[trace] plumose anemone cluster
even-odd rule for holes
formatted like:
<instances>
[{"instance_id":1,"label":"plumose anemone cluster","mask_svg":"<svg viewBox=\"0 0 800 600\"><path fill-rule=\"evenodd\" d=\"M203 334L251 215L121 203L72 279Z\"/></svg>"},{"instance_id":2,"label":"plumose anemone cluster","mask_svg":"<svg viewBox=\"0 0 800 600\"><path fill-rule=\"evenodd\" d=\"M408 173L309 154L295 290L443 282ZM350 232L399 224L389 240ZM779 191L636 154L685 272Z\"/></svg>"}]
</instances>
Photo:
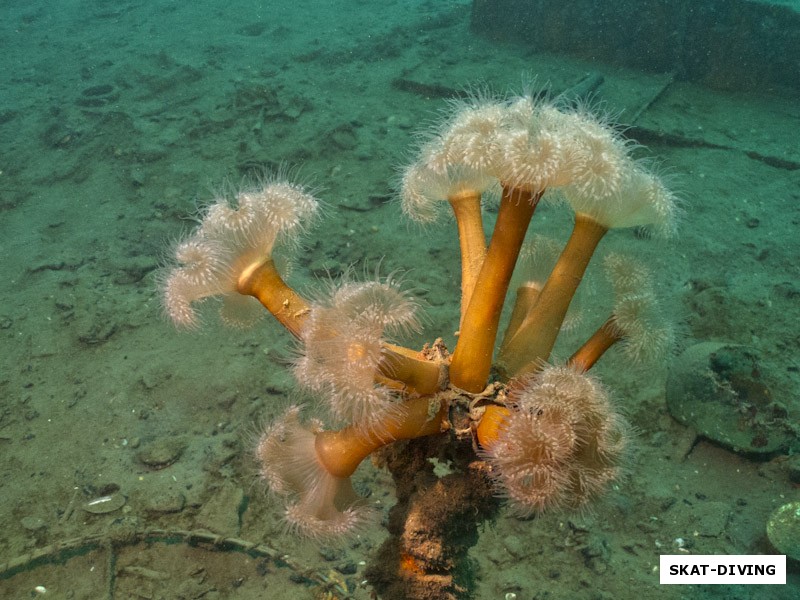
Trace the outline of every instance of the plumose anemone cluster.
<instances>
[{"instance_id":1,"label":"plumose anemone cluster","mask_svg":"<svg viewBox=\"0 0 800 600\"><path fill-rule=\"evenodd\" d=\"M670 334L660 315L647 268L616 253L605 258L606 272L614 290L607 317L565 363L550 358L573 297L605 233L612 228L636 227L664 234L673 232L678 203L657 176L631 154L635 146L605 120L585 108L527 95L503 98L482 96L457 102L428 136L403 177L399 189L403 214L428 224L448 205L456 220L461 254L460 327L452 354L438 337L420 351L397 344L405 332L421 330L416 300L395 277L358 281L351 271L314 298L304 298L285 282L271 255L276 244L292 246L318 215L318 201L298 183L269 177L207 207L195 232L176 245L174 263L162 280L165 312L179 328L199 326L198 306L211 298L221 299L223 321L237 326L252 322L252 307L262 305L298 340L293 371L302 388L320 400L336 429L328 429L316 418L303 423L300 407L292 406L261 434L255 453L264 482L286 504L285 517L295 531L317 538L337 538L357 530L372 512L352 488L351 477L364 458L398 441L437 436L469 451L516 514L529 515L552 509L577 509L592 503L624 470L630 427L590 369L617 342L635 362L658 361L669 351ZM508 292L531 220L540 201L561 202L574 213L574 227L565 245L548 260L548 269L529 269L517 277L516 295ZM409 542L401 549L398 570L410 578L440 568ZM487 192L500 197L493 229L487 241L483 204ZM502 309L513 298L504 331L499 337Z\"/></svg>"}]
</instances>

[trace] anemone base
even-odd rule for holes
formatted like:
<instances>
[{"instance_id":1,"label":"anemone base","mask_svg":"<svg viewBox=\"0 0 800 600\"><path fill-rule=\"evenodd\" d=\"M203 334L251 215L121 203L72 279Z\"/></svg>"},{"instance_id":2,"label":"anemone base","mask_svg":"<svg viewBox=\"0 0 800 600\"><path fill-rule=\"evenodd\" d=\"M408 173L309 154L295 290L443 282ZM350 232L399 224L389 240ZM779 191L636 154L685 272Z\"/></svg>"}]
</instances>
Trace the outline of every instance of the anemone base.
<instances>
[{"instance_id":1,"label":"anemone base","mask_svg":"<svg viewBox=\"0 0 800 600\"><path fill-rule=\"evenodd\" d=\"M477 541L479 524L496 513L499 504L494 494L485 463L477 460L469 442L448 443L448 436L436 436L393 444L384 451L383 458L395 481L398 503L391 509L387 527L391 535L384 543L366 573L367 578L383 600L463 600L471 597L474 577L468 563L467 552ZM440 477L435 473L432 458L447 466L451 472Z\"/></svg>"}]
</instances>

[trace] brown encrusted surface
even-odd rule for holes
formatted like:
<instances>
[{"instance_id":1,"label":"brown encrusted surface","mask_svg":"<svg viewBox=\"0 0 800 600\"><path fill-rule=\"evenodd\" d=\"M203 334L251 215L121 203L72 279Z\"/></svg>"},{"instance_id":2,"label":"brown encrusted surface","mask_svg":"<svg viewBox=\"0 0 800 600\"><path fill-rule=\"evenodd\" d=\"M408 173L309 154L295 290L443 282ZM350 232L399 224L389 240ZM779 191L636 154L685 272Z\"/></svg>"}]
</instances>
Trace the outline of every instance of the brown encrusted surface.
<instances>
[{"instance_id":1,"label":"brown encrusted surface","mask_svg":"<svg viewBox=\"0 0 800 600\"><path fill-rule=\"evenodd\" d=\"M472 449L466 441L458 444L453 454L445 458L440 456L443 439L438 437L391 445L383 456L396 484L398 502L390 512L387 527L391 535L383 544L366 573L368 579L385 600L447 600L467 597L472 586L466 553L477 541L478 525L495 513L498 504L493 494L484 463L475 459ZM430 458L449 461L451 473L437 478Z\"/></svg>"}]
</instances>

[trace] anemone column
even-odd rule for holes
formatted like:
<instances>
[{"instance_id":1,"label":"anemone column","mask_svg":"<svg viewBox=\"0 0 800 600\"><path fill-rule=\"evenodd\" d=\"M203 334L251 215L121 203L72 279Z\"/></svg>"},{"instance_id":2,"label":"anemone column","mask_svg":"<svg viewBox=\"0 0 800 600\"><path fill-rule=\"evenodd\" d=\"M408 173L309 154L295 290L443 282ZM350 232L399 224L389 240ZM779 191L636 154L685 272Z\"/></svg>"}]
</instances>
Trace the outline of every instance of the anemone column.
<instances>
[{"instance_id":1,"label":"anemone column","mask_svg":"<svg viewBox=\"0 0 800 600\"><path fill-rule=\"evenodd\" d=\"M382 600L458 600L472 597L474 582L467 555L469 549L477 542L479 524L494 515L499 505L483 462L476 460L470 444L461 442L455 450L451 447L448 455L453 472L440 478L435 475L429 458L441 455L442 449L452 438L438 436L395 444L385 450L383 456L395 482L398 502L389 513L388 529L391 534L367 568L366 578L379 593Z\"/></svg>"}]
</instances>

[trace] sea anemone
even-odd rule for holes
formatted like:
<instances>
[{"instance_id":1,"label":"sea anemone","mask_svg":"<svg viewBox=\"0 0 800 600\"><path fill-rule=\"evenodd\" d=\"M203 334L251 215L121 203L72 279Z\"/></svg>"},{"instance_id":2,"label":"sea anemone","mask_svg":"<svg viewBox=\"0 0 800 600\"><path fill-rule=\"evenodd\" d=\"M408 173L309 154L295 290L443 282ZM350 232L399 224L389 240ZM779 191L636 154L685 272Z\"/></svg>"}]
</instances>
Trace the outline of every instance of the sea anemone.
<instances>
[{"instance_id":1,"label":"sea anemone","mask_svg":"<svg viewBox=\"0 0 800 600\"><path fill-rule=\"evenodd\" d=\"M516 330L534 307L545 281L556 263L562 248L561 244L555 239L537 234L529 237L521 249L512 284L516 289L516 296L512 316L507 327L503 343L512 337ZM563 331L575 330L583 320L583 314L574 299L561 327Z\"/></svg>"},{"instance_id":2,"label":"sea anemone","mask_svg":"<svg viewBox=\"0 0 800 600\"><path fill-rule=\"evenodd\" d=\"M437 219L445 200L452 204L467 196L476 196L479 201L481 194L496 184L496 180L483 171L457 165L444 167L440 170L432 168L428 161L432 158L423 152L423 157L404 169L399 186L399 194L403 213L412 220L422 224L430 223Z\"/></svg>"},{"instance_id":3,"label":"sea anemone","mask_svg":"<svg viewBox=\"0 0 800 600\"><path fill-rule=\"evenodd\" d=\"M272 492L281 497L286 505L285 518L292 527L309 536L320 538L333 538L356 531L369 517L371 512L352 487L350 478L363 460L369 455L388 443L440 433L446 412L444 403L439 399L428 397L416 397L398 406L397 418L380 427L379 431L372 431L363 424L356 423L337 431L325 431L319 421L312 421L306 426L300 422L300 407L292 406L260 436L255 451L255 457L260 466L261 476Z\"/></svg>"},{"instance_id":4,"label":"sea anemone","mask_svg":"<svg viewBox=\"0 0 800 600\"><path fill-rule=\"evenodd\" d=\"M674 336L672 328L664 318L652 285L652 278L648 269L638 261L613 252L604 259L605 272L613 285L615 298L612 321L616 333L622 341L622 350L629 359L635 363L654 363L665 358L673 346Z\"/></svg>"},{"instance_id":5,"label":"sea anemone","mask_svg":"<svg viewBox=\"0 0 800 600\"><path fill-rule=\"evenodd\" d=\"M564 185L569 182L565 168L568 129L564 128L568 120L568 116L551 103L538 100L525 96L513 100L508 109L505 125L505 144L502 155L498 162L496 174L504 184L541 192L547 188Z\"/></svg>"},{"instance_id":6,"label":"sea anemone","mask_svg":"<svg viewBox=\"0 0 800 600\"><path fill-rule=\"evenodd\" d=\"M499 493L507 498L513 511L524 516L540 513L552 508L580 508L598 496L622 471L629 428L625 419L614 410L604 389L595 378L566 366L546 366L533 377L513 383L509 398L509 407L493 411L493 417L499 421L481 441L484 456L490 465Z\"/></svg>"},{"instance_id":7,"label":"sea anemone","mask_svg":"<svg viewBox=\"0 0 800 600\"><path fill-rule=\"evenodd\" d=\"M284 499L286 505L285 518L290 527L307 536L320 539L335 538L354 532L369 520L371 513L364 500L354 491L350 478L332 475L322 463L316 449L317 436L322 432L321 424L315 421L304 427L300 420L300 407L292 406L261 435L255 450L255 456L260 468L261 476L272 492Z\"/></svg>"},{"instance_id":8,"label":"sea anemone","mask_svg":"<svg viewBox=\"0 0 800 600\"><path fill-rule=\"evenodd\" d=\"M565 165L567 188L573 194L586 198L597 200L611 197L621 190L626 172L630 170L634 164L629 152L632 145L621 137L606 117L585 107L566 113L564 124L565 152L566 156Z\"/></svg>"},{"instance_id":9,"label":"sea anemone","mask_svg":"<svg viewBox=\"0 0 800 600\"><path fill-rule=\"evenodd\" d=\"M612 314L574 354L569 361L576 369L588 370L613 345L619 343L623 352L632 364L654 363L664 358L673 346L673 330L662 315L657 298L653 290L649 270L637 260L612 252L604 260L605 272L613 287L614 293L614 303Z\"/></svg>"},{"instance_id":10,"label":"sea anemone","mask_svg":"<svg viewBox=\"0 0 800 600\"><path fill-rule=\"evenodd\" d=\"M657 175L647 170L640 164L627 160L620 164L616 182L573 184L562 189L563 197L576 213L585 214L607 229L633 227L649 228L663 235L667 235L673 232L678 210L677 200L673 194L666 188ZM607 188L607 193L596 195L592 190L597 184Z\"/></svg>"},{"instance_id":11,"label":"sea anemone","mask_svg":"<svg viewBox=\"0 0 800 600\"><path fill-rule=\"evenodd\" d=\"M460 165L477 171L492 172L501 153L504 141L503 123L507 113L507 104L499 99L479 95L472 97L465 101L454 102L452 106L452 115L441 127L441 132L438 137L441 144L441 161L430 161L431 168L444 174L446 168Z\"/></svg>"},{"instance_id":12,"label":"sea anemone","mask_svg":"<svg viewBox=\"0 0 800 600\"><path fill-rule=\"evenodd\" d=\"M271 259L273 247L277 241L294 242L318 212L318 201L298 184L276 179L267 178L259 182L258 186L245 188L236 194L233 203L225 198L219 198L206 207L199 226L191 235L177 244L174 250L174 261L162 284L165 313L177 326L191 328L200 324L195 305L210 297L219 297L222 301L221 317L230 325L247 325L253 320L253 309L258 303L241 295L253 295L264 303L255 290L250 289L247 279L261 267L274 269Z\"/></svg>"},{"instance_id":13,"label":"sea anemone","mask_svg":"<svg viewBox=\"0 0 800 600\"><path fill-rule=\"evenodd\" d=\"M325 398L336 422L360 423L369 429L378 429L397 414L397 391L375 380L382 373L391 377L393 364L385 346L388 339L418 328L416 313L417 303L401 288L401 283L390 277L384 281L355 282L346 280L337 286L332 286L327 296L312 304L300 337L302 344L301 353L295 364L295 374L301 385Z\"/></svg>"},{"instance_id":14,"label":"sea anemone","mask_svg":"<svg viewBox=\"0 0 800 600\"><path fill-rule=\"evenodd\" d=\"M456 219L461 253L461 309L462 319L471 298L486 252L486 243L482 217L482 194L491 187L496 185L496 180L483 171L463 166L446 166L443 171L432 169L424 159L407 168L403 176L400 191L403 212L412 219L421 223L431 222L436 219L444 199L448 202Z\"/></svg>"},{"instance_id":15,"label":"sea anemone","mask_svg":"<svg viewBox=\"0 0 800 600\"><path fill-rule=\"evenodd\" d=\"M504 185L495 227L482 265L474 284L474 291L468 305L462 315L459 337L450 366L450 380L454 386L472 393L479 393L485 388L492 365L493 351L502 309L520 249L522 245L531 219L544 191L534 192L526 188L517 188Z\"/></svg>"},{"instance_id":16,"label":"sea anemone","mask_svg":"<svg viewBox=\"0 0 800 600\"><path fill-rule=\"evenodd\" d=\"M534 308L510 339L506 339L500 349L499 358L501 369L512 377L532 372L540 361L548 360L570 304L598 245L609 229L616 227L651 226L663 232L671 231L677 211L675 197L666 189L657 176L631 162L622 170L622 182L610 196L593 197L586 195L580 186L569 185L564 188L563 195L575 212L574 227L569 239L542 290Z\"/></svg>"}]
</instances>

